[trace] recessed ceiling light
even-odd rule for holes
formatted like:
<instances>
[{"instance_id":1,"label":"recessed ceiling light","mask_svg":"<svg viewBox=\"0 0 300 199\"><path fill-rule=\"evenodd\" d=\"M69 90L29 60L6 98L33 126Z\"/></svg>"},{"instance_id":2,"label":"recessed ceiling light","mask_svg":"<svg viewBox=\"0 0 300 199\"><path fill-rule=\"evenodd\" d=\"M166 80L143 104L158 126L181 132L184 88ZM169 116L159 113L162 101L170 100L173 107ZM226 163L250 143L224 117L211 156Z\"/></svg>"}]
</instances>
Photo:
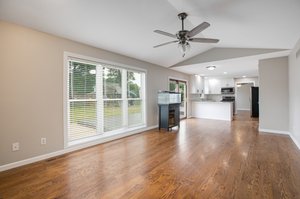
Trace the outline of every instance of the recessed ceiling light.
<instances>
[{"instance_id":1,"label":"recessed ceiling light","mask_svg":"<svg viewBox=\"0 0 300 199\"><path fill-rule=\"evenodd\" d=\"M227 72L222 72L225 74L227 74Z\"/></svg>"},{"instance_id":2,"label":"recessed ceiling light","mask_svg":"<svg viewBox=\"0 0 300 199\"><path fill-rule=\"evenodd\" d=\"M216 66L207 66L206 68L209 70L215 70L216 68Z\"/></svg>"},{"instance_id":3,"label":"recessed ceiling light","mask_svg":"<svg viewBox=\"0 0 300 199\"><path fill-rule=\"evenodd\" d=\"M241 76L244 78L246 78L246 76Z\"/></svg>"}]
</instances>

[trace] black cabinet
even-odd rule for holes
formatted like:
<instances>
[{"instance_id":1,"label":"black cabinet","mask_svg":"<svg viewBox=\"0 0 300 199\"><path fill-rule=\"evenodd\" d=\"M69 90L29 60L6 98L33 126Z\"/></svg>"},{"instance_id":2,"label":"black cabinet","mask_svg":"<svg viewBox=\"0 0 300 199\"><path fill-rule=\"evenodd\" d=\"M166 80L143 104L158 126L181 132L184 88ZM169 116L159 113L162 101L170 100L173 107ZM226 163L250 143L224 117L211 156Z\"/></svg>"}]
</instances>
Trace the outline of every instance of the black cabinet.
<instances>
[{"instance_id":1,"label":"black cabinet","mask_svg":"<svg viewBox=\"0 0 300 199\"><path fill-rule=\"evenodd\" d=\"M168 130L169 131L173 127L178 126L179 128L180 124L180 103L176 103L172 104L159 104L159 130L162 128L164 128Z\"/></svg>"},{"instance_id":2,"label":"black cabinet","mask_svg":"<svg viewBox=\"0 0 300 199\"><path fill-rule=\"evenodd\" d=\"M251 87L251 117L259 117L259 87Z\"/></svg>"}]
</instances>

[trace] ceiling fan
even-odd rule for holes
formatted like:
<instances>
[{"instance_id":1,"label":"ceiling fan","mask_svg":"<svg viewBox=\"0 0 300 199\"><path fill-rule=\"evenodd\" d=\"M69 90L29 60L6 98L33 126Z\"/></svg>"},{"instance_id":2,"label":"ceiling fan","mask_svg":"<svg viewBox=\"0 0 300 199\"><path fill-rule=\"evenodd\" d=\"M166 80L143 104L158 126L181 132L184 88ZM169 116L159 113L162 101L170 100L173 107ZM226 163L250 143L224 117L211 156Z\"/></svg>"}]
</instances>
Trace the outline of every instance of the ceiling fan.
<instances>
[{"instance_id":1,"label":"ceiling fan","mask_svg":"<svg viewBox=\"0 0 300 199\"><path fill-rule=\"evenodd\" d=\"M182 24L182 29L177 32L176 34L172 34L164 31L159 30L155 30L154 32L160 34L170 37L175 38L176 40L164 43L154 46L154 48L160 47L166 45L173 43L178 43L178 47L180 48L182 52L184 57L187 50L189 50L190 46L189 42L208 43L216 43L220 41L218 39L204 38L192 38L210 26L209 22L204 22L200 24L191 30L189 31L184 29L184 19L188 16L187 13L182 13L178 14L178 18L181 20Z\"/></svg>"}]
</instances>

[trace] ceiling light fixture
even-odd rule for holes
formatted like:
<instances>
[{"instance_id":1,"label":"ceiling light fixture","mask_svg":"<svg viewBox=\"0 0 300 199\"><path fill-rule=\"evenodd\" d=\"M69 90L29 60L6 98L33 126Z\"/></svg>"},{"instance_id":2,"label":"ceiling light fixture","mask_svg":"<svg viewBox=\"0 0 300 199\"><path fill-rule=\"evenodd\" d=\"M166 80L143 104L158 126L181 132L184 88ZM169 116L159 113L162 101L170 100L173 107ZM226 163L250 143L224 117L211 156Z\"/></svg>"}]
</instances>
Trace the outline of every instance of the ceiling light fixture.
<instances>
[{"instance_id":1,"label":"ceiling light fixture","mask_svg":"<svg viewBox=\"0 0 300 199\"><path fill-rule=\"evenodd\" d=\"M215 70L216 68L216 66L207 66L206 68L209 70Z\"/></svg>"},{"instance_id":2,"label":"ceiling light fixture","mask_svg":"<svg viewBox=\"0 0 300 199\"><path fill-rule=\"evenodd\" d=\"M241 76L244 78L246 78L246 76Z\"/></svg>"},{"instance_id":3,"label":"ceiling light fixture","mask_svg":"<svg viewBox=\"0 0 300 199\"><path fill-rule=\"evenodd\" d=\"M182 54L182 57L184 57L186 53L186 52L190 50L190 45L188 41L184 40L178 42L178 47L180 50Z\"/></svg>"},{"instance_id":4,"label":"ceiling light fixture","mask_svg":"<svg viewBox=\"0 0 300 199\"><path fill-rule=\"evenodd\" d=\"M222 72L225 74L227 74L227 72Z\"/></svg>"}]
</instances>

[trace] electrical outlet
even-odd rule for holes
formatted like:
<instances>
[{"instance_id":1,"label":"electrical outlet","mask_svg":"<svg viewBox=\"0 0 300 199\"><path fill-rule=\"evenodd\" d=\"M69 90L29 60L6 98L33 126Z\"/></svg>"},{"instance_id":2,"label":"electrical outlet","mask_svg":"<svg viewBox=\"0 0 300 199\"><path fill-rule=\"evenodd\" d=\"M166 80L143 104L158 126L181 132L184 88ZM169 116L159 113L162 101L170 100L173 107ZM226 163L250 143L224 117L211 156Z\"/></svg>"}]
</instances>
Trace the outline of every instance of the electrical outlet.
<instances>
[{"instance_id":1,"label":"electrical outlet","mask_svg":"<svg viewBox=\"0 0 300 199\"><path fill-rule=\"evenodd\" d=\"M46 144L46 138L41 138L41 144L44 145Z\"/></svg>"},{"instance_id":2,"label":"electrical outlet","mask_svg":"<svg viewBox=\"0 0 300 199\"><path fill-rule=\"evenodd\" d=\"M20 148L19 142L15 142L17 143L12 143L12 151L18 151Z\"/></svg>"}]
</instances>

